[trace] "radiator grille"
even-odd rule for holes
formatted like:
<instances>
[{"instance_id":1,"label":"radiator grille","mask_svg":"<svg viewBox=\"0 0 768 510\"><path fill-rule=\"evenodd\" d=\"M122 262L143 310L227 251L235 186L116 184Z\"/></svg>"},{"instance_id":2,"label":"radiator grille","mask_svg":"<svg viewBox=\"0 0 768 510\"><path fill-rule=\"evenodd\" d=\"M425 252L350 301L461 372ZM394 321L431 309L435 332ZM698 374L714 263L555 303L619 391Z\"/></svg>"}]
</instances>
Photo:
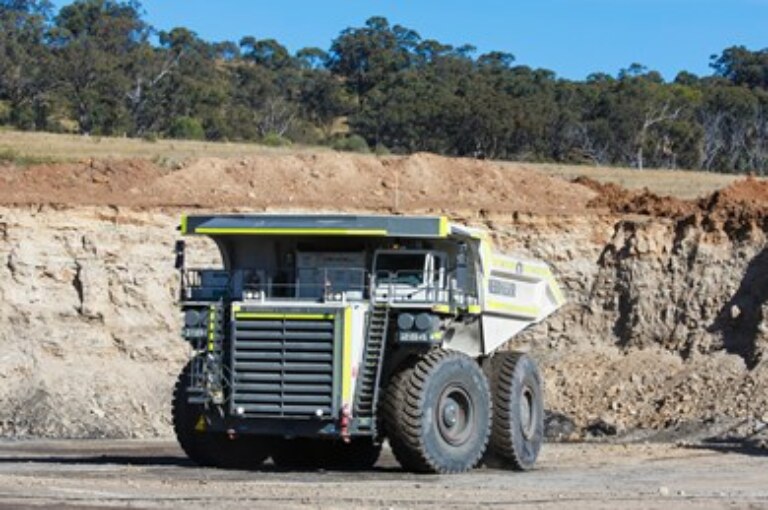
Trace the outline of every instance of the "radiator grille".
<instances>
[{"instance_id":1,"label":"radiator grille","mask_svg":"<svg viewBox=\"0 0 768 510\"><path fill-rule=\"evenodd\" d=\"M334 320L332 315L321 315L310 318L236 318L233 329L232 368L232 412L240 408L245 412L241 416L284 417L302 417L317 416L318 409L325 418L335 416L334 393Z\"/></svg>"}]
</instances>

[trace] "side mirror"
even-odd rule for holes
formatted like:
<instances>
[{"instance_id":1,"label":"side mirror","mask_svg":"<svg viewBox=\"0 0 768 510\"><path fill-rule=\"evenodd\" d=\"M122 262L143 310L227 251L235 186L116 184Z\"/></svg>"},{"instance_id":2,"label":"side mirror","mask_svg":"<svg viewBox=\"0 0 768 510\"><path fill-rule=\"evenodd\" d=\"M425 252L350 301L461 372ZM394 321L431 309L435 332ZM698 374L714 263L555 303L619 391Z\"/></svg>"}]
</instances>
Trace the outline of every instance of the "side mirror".
<instances>
[{"instance_id":1,"label":"side mirror","mask_svg":"<svg viewBox=\"0 0 768 510\"><path fill-rule=\"evenodd\" d=\"M456 255L457 266L467 267L468 261L468 248L466 243L460 243L458 247L457 256Z\"/></svg>"},{"instance_id":2,"label":"side mirror","mask_svg":"<svg viewBox=\"0 0 768 510\"><path fill-rule=\"evenodd\" d=\"M185 240L177 240L175 244L175 256L176 254L175 263L175 268L178 270L182 270L185 266Z\"/></svg>"}]
</instances>

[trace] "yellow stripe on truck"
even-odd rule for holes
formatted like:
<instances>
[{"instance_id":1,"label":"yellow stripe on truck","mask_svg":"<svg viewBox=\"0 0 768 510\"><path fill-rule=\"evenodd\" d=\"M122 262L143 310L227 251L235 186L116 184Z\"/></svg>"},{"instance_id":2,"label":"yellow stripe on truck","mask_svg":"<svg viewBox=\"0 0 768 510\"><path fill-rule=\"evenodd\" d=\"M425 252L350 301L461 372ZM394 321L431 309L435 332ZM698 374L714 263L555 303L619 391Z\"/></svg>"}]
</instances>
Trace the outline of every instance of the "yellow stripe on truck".
<instances>
[{"instance_id":1,"label":"yellow stripe on truck","mask_svg":"<svg viewBox=\"0 0 768 510\"><path fill-rule=\"evenodd\" d=\"M352 402L352 312L352 307L347 307L344 312L343 338L342 373L342 404L351 406Z\"/></svg>"},{"instance_id":2,"label":"yellow stripe on truck","mask_svg":"<svg viewBox=\"0 0 768 510\"><path fill-rule=\"evenodd\" d=\"M450 224L446 216L441 216L439 220L439 237L445 238L449 236L450 232Z\"/></svg>"},{"instance_id":3,"label":"yellow stripe on truck","mask_svg":"<svg viewBox=\"0 0 768 510\"><path fill-rule=\"evenodd\" d=\"M512 315L516 315L526 317L537 318L540 313L540 307L528 305L521 305L492 300L487 301L486 309L489 311L494 311Z\"/></svg>"},{"instance_id":4,"label":"yellow stripe on truck","mask_svg":"<svg viewBox=\"0 0 768 510\"><path fill-rule=\"evenodd\" d=\"M216 309L212 305L209 310L209 320L208 343L208 351L212 353L215 349L215 343L214 345L215 337Z\"/></svg>"},{"instance_id":5,"label":"yellow stripe on truck","mask_svg":"<svg viewBox=\"0 0 768 510\"><path fill-rule=\"evenodd\" d=\"M329 320L335 317L333 314L301 314L279 313L267 313L245 312L239 312L235 314L235 319L247 319L284 320Z\"/></svg>"},{"instance_id":6,"label":"yellow stripe on truck","mask_svg":"<svg viewBox=\"0 0 768 510\"><path fill-rule=\"evenodd\" d=\"M379 229L348 229L310 228L226 228L200 227L195 229L195 234L220 235L315 235L344 236L387 236L388 231Z\"/></svg>"}]
</instances>

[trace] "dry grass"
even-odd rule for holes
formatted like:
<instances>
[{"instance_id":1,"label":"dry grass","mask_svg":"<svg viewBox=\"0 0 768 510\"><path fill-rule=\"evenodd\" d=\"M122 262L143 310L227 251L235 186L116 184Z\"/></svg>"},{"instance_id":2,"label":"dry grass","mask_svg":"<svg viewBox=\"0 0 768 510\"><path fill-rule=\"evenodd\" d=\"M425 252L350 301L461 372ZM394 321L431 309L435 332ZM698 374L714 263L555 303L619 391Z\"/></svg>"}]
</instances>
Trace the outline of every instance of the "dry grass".
<instances>
[{"instance_id":1,"label":"dry grass","mask_svg":"<svg viewBox=\"0 0 768 510\"><path fill-rule=\"evenodd\" d=\"M169 140L147 141L139 139L22 132L6 130L0 130L0 153L12 154L22 159L26 158L32 161L79 161L92 158L138 158L171 161L180 161L202 157L242 157L254 154L286 153L288 152L330 150L324 148L314 147L310 148L297 146L274 148L256 144Z\"/></svg>"},{"instance_id":2,"label":"dry grass","mask_svg":"<svg viewBox=\"0 0 768 510\"><path fill-rule=\"evenodd\" d=\"M727 186L734 181L745 176L695 171L648 169L640 170L628 168L579 166L548 164L529 165L546 174L571 180L577 177L584 176L605 183L614 183L629 189L641 189L646 188L653 193L663 196L672 196L685 199L692 199L701 197Z\"/></svg>"},{"instance_id":3,"label":"dry grass","mask_svg":"<svg viewBox=\"0 0 768 510\"><path fill-rule=\"evenodd\" d=\"M0 129L0 158L21 165L61 161L79 161L92 158L142 158L152 160L161 165L169 165L201 157L213 157L232 158L260 154L287 154L305 152L329 151L329 148L296 146L275 148L257 144L164 140L152 142L139 139L98 137L41 133L29 133ZM631 189L647 188L653 193L691 199L702 196L728 185L739 177L723 174L687 171L657 170L638 170L622 168L504 162L500 164L527 168L570 180L579 176L586 176L601 182L613 182Z\"/></svg>"}]
</instances>

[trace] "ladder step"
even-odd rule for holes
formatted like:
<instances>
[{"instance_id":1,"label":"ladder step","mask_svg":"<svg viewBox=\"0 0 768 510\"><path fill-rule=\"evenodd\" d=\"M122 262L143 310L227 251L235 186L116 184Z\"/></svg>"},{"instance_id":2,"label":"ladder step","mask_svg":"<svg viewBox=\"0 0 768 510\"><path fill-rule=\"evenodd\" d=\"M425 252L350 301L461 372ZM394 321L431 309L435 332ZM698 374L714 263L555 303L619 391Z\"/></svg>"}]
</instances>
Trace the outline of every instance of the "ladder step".
<instances>
[{"instance_id":1,"label":"ladder step","mask_svg":"<svg viewBox=\"0 0 768 510\"><path fill-rule=\"evenodd\" d=\"M369 316L362 370L360 375L358 391L355 402L355 413L362 418L373 417L373 412L376 405L377 393L377 385L383 357L388 327L389 315L388 305L374 305ZM372 420L366 427L375 431L375 424Z\"/></svg>"}]
</instances>

